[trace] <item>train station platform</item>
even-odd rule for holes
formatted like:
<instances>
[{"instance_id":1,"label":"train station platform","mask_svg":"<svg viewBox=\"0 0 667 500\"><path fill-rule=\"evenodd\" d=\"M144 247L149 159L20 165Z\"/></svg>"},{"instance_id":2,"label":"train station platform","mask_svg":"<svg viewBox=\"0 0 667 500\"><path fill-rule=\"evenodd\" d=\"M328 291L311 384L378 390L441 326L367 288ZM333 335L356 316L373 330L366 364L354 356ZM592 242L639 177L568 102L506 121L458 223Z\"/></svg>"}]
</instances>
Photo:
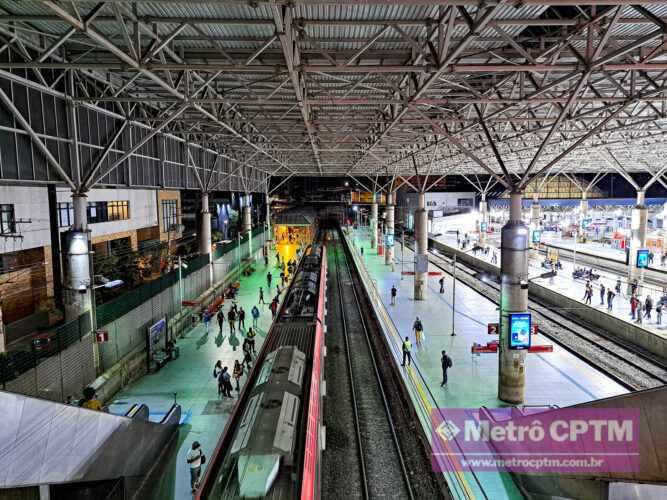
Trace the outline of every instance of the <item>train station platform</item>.
<instances>
[{"instance_id":1,"label":"train station platform","mask_svg":"<svg viewBox=\"0 0 667 500\"><path fill-rule=\"evenodd\" d=\"M217 381L212 375L215 363L219 360L232 371L235 360L243 361L242 345L244 337L237 324L236 334L231 336L227 320L220 334L217 322L213 317L208 335L203 323L199 322L181 338L177 342L181 356L167 364L156 373L146 375L117 394L109 407L112 413L124 413L133 403L140 402L148 405L151 411L150 420L157 420L167 411L175 399L182 407L182 415L178 438L177 451L170 460L155 498L180 500L191 497L189 469L185 457L194 440L199 441L205 456L211 457L237 399L218 398ZM276 250L272 250L267 267L262 258L257 258L254 274L241 278L241 285L235 302L246 311L245 328L252 326L251 308L258 303L258 289L263 286L266 305L259 305L260 311L256 340L256 350L260 349L272 322L271 315L268 305L276 292L275 285L279 280L280 271L276 266ZM297 249L285 244L278 249L282 259L293 256ZM272 292L268 294L266 275L270 271L273 276ZM222 307L226 317L233 301L226 299ZM207 466L203 465L202 477ZM240 385L245 383L245 374Z\"/></svg>"},{"instance_id":2,"label":"train station platform","mask_svg":"<svg viewBox=\"0 0 667 500\"><path fill-rule=\"evenodd\" d=\"M662 289L650 284L644 284L639 298L643 303L647 295L651 295L654 305L651 319L645 318L640 325L632 320L629 299L626 293L626 277L593 267L595 274L599 274L600 278L591 282L594 290L591 306L585 305L583 300L586 283L586 279L575 279L571 276L574 269L573 263L561 259L563 269L558 271L557 276L550 278L538 278L539 275L548 271L542 264L545 258L544 254L529 251L529 270L531 281L546 286L564 296L579 300L582 308L591 307L652 334L667 338L667 313L661 324L657 324L655 306L662 295ZM490 247L489 254L478 252L475 256L499 268L501 250L497 246L499 242L487 242ZM621 293L616 295L612 302L612 311L608 310L606 296L603 304L600 298L600 286L614 290L619 276L622 280ZM452 248L457 248L457 239L455 233L438 236L435 240ZM492 261L494 251L497 255L497 262Z\"/></svg>"},{"instance_id":3,"label":"train station platform","mask_svg":"<svg viewBox=\"0 0 667 500\"><path fill-rule=\"evenodd\" d=\"M395 355L395 360L407 383L425 386L412 394L414 403L421 406L428 399L433 399L431 404L441 408L473 408L506 406L497 398L498 376L498 354L471 355L471 347L474 342L485 344L491 340L487 332L487 324L499 321L495 303L458 281L456 287L455 312L452 306L453 279L445 273L445 294L439 294L439 275L429 275L427 301L413 300L413 276L402 276L401 270L413 271L413 252L406 247L401 250L400 242L395 248L395 262L394 269L384 264L384 256L378 256L376 250L371 250L368 232L363 228L350 233L349 239L353 244L358 262L362 262L372 283L366 286L379 297L379 304L375 302L379 317L385 316L389 319L385 324L391 332L385 332ZM626 393L626 389L560 346L553 344L553 352L529 354L526 365L525 406L566 406ZM455 497L467 497L466 490L477 492L481 489L488 498L520 498L520 494L507 474L501 473L481 473L465 472L463 478L448 478L451 487L455 482ZM400 369L400 340L409 335L413 344L413 368ZM441 387L441 352L444 348L454 363L448 374L449 380L446 387ZM424 326L426 339L421 347L416 346L412 325L416 317L420 318ZM395 285L398 290L396 305L391 305L390 290ZM551 344L550 340L538 335L533 344ZM439 271L430 263L429 272ZM456 335L452 336L452 316Z\"/></svg>"}]
</instances>

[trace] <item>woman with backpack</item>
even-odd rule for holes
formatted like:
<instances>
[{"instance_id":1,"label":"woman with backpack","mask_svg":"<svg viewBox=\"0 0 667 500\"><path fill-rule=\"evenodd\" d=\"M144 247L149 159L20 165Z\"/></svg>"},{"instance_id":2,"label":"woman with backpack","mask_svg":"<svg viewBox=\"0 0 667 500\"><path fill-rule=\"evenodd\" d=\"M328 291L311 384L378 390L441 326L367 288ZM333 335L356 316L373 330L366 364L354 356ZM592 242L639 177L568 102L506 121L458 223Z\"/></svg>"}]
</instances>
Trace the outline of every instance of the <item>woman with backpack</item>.
<instances>
[{"instance_id":1,"label":"woman with backpack","mask_svg":"<svg viewBox=\"0 0 667 500\"><path fill-rule=\"evenodd\" d=\"M423 326L419 317L416 317L416 319L413 325L413 329L415 333L415 341L417 346L421 346L424 337L423 332Z\"/></svg>"},{"instance_id":2,"label":"woman with backpack","mask_svg":"<svg viewBox=\"0 0 667 500\"><path fill-rule=\"evenodd\" d=\"M242 376L243 376L243 365L238 361L240 360L235 360L235 362L233 370L233 375L232 375L236 382L236 388L237 392L240 391L240 386L239 381Z\"/></svg>"},{"instance_id":3,"label":"woman with backpack","mask_svg":"<svg viewBox=\"0 0 667 500\"><path fill-rule=\"evenodd\" d=\"M222 385L219 377L221 372L222 372L222 364L220 360L219 360L215 363L213 373L213 377L218 383L218 397L220 397L224 394L223 385Z\"/></svg>"}]
</instances>

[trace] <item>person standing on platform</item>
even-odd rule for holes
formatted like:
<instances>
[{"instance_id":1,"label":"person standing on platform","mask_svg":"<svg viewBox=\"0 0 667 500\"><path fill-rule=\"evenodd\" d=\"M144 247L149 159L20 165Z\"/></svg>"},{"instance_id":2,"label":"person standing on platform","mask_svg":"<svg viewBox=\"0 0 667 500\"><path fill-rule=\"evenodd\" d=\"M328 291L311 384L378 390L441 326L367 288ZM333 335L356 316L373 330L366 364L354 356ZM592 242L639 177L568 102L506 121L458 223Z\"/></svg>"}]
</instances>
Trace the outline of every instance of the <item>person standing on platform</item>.
<instances>
[{"instance_id":1,"label":"person standing on platform","mask_svg":"<svg viewBox=\"0 0 667 500\"><path fill-rule=\"evenodd\" d=\"M441 277L439 281L440 288L439 291L440 294L444 294L444 281L445 283L444 277Z\"/></svg>"},{"instance_id":2,"label":"person standing on platform","mask_svg":"<svg viewBox=\"0 0 667 500\"><path fill-rule=\"evenodd\" d=\"M649 264L653 264L654 259L654 255L653 251L650 251L649 254Z\"/></svg>"},{"instance_id":3,"label":"person standing on platform","mask_svg":"<svg viewBox=\"0 0 667 500\"><path fill-rule=\"evenodd\" d=\"M423 337L423 326L421 321L418 316L416 319L413 324L413 328L415 335L416 343L417 347L420 347L422 343Z\"/></svg>"},{"instance_id":4,"label":"person standing on platform","mask_svg":"<svg viewBox=\"0 0 667 500\"><path fill-rule=\"evenodd\" d=\"M497 253L494 249L491 261L492 264L497 264Z\"/></svg>"},{"instance_id":5,"label":"person standing on platform","mask_svg":"<svg viewBox=\"0 0 667 500\"><path fill-rule=\"evenodd\" d=\"M256 332L251 328L250 328L247 333L247 337L250 349L253 355L255 355L256 354L255 343Z\"/></svg>"},{"instance_id":6,"label":"person standing on platform","mask_svg":"<svg viewBox=\"0 0 667 500\"><path fill-rule=\"evenodd\" d=\"M259 292L259 298L258 303L261 304L265 304L264 298L264 294L263 289L264 288L260 287Z\"/></svg>"},{"instance_id":7,"label":"person standing on platform","mask_svg":"<svg viewBox=\"0 0 667 500\"><path fill-rule=\"evenodd\" d=\"M409 337L406 336L404 341L402 345L403 361L401 365L401 366L405 367L406 361L407 360L409 367L411 364L411 352L412 344L409 338Z\"/></svg>"},{"instance_id":8,"label":"person standing on platform","mask_svg":"<svg viewBox=\"0 0 667 500\"><path fill-rule=\"evenodd\" d=\"M442 350L441 362L442 370L442 378L441 387L446 386L448 381L448 375L447 370L452 367L452 362L451 358L447 355L445 350Z\"/></svg>"},{"instance_id":9,"label":"person standing on platform","mask_svg":"<svg viewBox=\"0 0 667 500\"><path fill-rule=\"evenodd\" d=\"M621 279L619 278L617 278L615 289L616 294L620 294L621 292Z\"/></svg>"},{"instance_id":10,"label":"person standing on platform","mask_svg":"<svg viewBox=\"0 0 667 500\"><path fill-rule=\"evenodd\" d=\"M278 302L276 298L274 298L270 305L271 312L272 314L272 318L275 319L278 305Z\"/></svg>"},{"instance_id":11,"label":"person standing on platform","mask_svg":"<svg viewBox=\"0 0 667 500\"><path fill-rule=\"evenodd\" d=\"M644 317L648 319L649 320L651 320L651 314L653 307L653 302L651 297L647 295L646 299L645 300L644 308L645 312Z\"/></svg>"},{"instance_id":12,"label":"person standing on platform","mask_svg":"<svg viewBox=\"0 0 667 500\"><path fill-rule=\"evenodd\" d=\"M230 333L235 332L236 328L236 314L234 308L229 309L227 317L230 329Z\"/></svg>"},{"instance_id":13,"label":"person standing on platform","mask_svg":"<svg viewBox=\"0 0 667 500\"><path fill-rule=\"evenodd\" d=\"M662 302L659 302L656 307L656 323L657 325L661 325L662 321L662 310L663 306Z\"/></svg>"},{"instance_id":14,"label":"person standing on platform","mask_svg":"<svg viewBox=\"0 0 667 500\"><path fill-rule=\"evenodd\" d=\"M216 315L219 326L219 333L221 334L222 332L225 318L224 313L221 307Z\"/></svg>"},{"instance_id":15,"label":"person standing on platform","mask_svg":"<svg viewBox=\"0 0 667 500\"><path fill-rule=\"evenodd\" d=\"M268 272L267 275L267 287L270 291L272 280L272 276L271 272Z\"/></svg>"},{"instance_id":16,"label":"person standing on platform","mask_svg":"<svg viewBox=\"0 0 667 500\"><path fill-rule=\"evenodd\" d=\"M205 326L206 334L208 334L210 330L210 326L211 316L210 311L206 310L203 315L203 321Z\"/></svg>"},{"instance_id":17,"label":"person standing on platform","mask_svg":"<svg viewBox=\"0 0 667 500\"><path fill-rule=\"evenodd\" d=\"M243 308L244 307L241 307L238 313L239 329L241 331L245 330L245 322L244 324L245 318L245 314L246 314Z\"/></svg>"},{"instance_id":18,"label":"person standing on platform","mask_svg":"<svg viewBox=\"0 0 667 500\"><path fill-rule=\"evenodd\" d=\"M583 299L585 303L585 304L590 305L592 301L592 286L590 282L591 281L588 281L585 286L585 291Z\"/></svg>"},{"instance_id":19,"label":"person standing on platform","mask_svg":"<svg viewBox=\"0 0 667 500\"><path fill-rule=\"evenodd\" d=\"M239 392L240 390L240 378L242 377L243 373L243 365L238 361L240 360L235 360L235 362L233 370L233 375L232 375L236 382L236 391Z\"/></svg>"},{"instance_id":20,"label":"person standing on platform","mask_svg":"<svg viewBox=\"0 0 667 500\"><path fill-rule=\"evenodd\" d=\"M630 299L631 318L634 320L636 319L636 313L639 301L636 297L637 296L632 295Z\"/></svg>"},{"instance_id":21,"label":"person standing on platform","mask_svg":"<svg viewBox=\"0 0 667 500\"><path fill-rule=\"evenodd\" d=\"M205 456L201 450L200 443L196 441L194 441L191 448L186 455L186 460L189 465L191 488L193 494L199 486L199 481L201 474L201 466L205 461Z\"/></svg>"},{"instance_id":22,"label":"person standing on platform","mask_svg":"<svg viewBox=\"0 0 667 500\"><path fill-rule=\"evenodd\" d=\"M252 307L251 313L253 320L253 327L257 329L257 325L260 314L259 308L256 305Z\"/></svg>"},{"instance_id":23,"label":"person standing on platform","mask_svg":"<svg viewBox=\"0 0 667 500\"><path fill-rule=\"evenodd\" d=\"M613 300L615 296L614 292L613 292L611 288L607 289L607 310L611 312L613 308Z\"/></svg>"},{"instance_id":24,"label":"person standing on platform","mask_svg":"<svg viewBox=\"0 0 667 500\"><path fill-rule=\"evenodd\" d=\"M636 279L631 283L631 295L636 295L638 286L638 283Z\"/></svg>"},{"instance_id":25,"label":"person standing on platform","mask_svg":"<svg viewBox=\"0 0 667 500\"><path fill-rule=\"evenodd\" d=\"M601 283L600 286L600 305L604 305L605 301L605 294L606 290L604 284Z\"/></svg>"},{"instance_id":26,"label":"person standing on platform","mask_svg":"<svg viewBox=\"0 0 667 500\"><path fill-rule=\"evenodd\" d=\"M396 303L397 290L395 286L396 285L392 285L391 292L391 305L395 305Z\"/></svg>"}]
</instances>

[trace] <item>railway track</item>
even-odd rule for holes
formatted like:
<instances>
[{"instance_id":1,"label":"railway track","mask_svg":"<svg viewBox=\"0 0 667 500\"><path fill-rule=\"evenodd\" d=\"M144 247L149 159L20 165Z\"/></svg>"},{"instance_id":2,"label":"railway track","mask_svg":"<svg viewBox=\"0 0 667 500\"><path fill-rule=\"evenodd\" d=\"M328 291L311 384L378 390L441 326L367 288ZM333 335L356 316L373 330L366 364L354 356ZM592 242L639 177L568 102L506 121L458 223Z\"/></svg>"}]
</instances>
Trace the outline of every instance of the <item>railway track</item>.
<instances>
[{"instance_id":1,"label":"railway track","mask_svg":"<svg viewBox=\"0 0 667 500\"><path fill-rule=\"evenodd\" d=\"M386 369L392 369L370 336L379 335L378 328L365 305L364 297L358 292L360 284L343 244L339 239L330 242L328 249L330 257L330 290L327 320L327 371L327 385L332 386L327 395L327 448L324 453L323 498L361 497L365 499L386 498L414 499L425 498L443 498L443 493L431 470L430 461L419 439L415 439L415 419L406 411L397 411L403 404L399 402L400 392L395 386L396 381L386 376Z\"/></svg>"},{"instance_id":2,"label":"railway track","mask_svg":"<svg viewBox=\"0 0 667 500\"><path fill-rule=\"evenodd\" d=\"M611 378L630 390L642 390L667 384L667 363L658 357L632 344L613 337L602 330L581 320L573 321L540 300L529 297L529 307L540 326L540 332L581 359L594 366ZM457 278L499 305L500 287L495 281L481 281L477 276L483 271L457 261ZM451 275L453 260L430 250L429 259L437 267Z\"/></svg>"}]
</instances>

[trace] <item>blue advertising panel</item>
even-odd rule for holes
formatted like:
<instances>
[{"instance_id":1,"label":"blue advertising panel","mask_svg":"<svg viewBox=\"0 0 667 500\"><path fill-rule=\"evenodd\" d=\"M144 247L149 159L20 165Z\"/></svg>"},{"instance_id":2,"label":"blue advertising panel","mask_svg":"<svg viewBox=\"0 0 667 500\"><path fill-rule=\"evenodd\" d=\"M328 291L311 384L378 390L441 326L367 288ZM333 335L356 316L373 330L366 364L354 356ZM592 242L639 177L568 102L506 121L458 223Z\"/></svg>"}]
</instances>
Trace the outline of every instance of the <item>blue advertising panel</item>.
<instances>
[{"instance_id":1,"label":"blue advertising panel","mask_svg":"<svg viewBox=\"0 0 667 500\"><path fill-rule=\"evenodd\" d=\"M581 222L581 227L585 229L589 227L591 225L592 221L593 220L589 218L587 219L583 219Z\"/></svg>"},{"instance_id":2,"label":"blue advertising panel","mask_svg":"<svg viewBox=\"0 0 667 500\"><path fill-rule=\"evenodd\" d=\"M509 313L509 336L510 338L509 349L528 349L531 344L531 313Z\"/></svg>"},{"instance_id":3,"label":"blue advertising panel","mask_svg":"<svg viewBox=\"0 0 667 500\"><path fill-rule=\"evenodd\" d=\"M385 237L385 243L387 247L391 247L394 246L394 234L387 234Z\"/></svg>"},{"instance_id":4,"label":"blue advertising panel","mask_svg":"<svg viewBox=\"0 0 667 500\"><path fill-rule=\"evenodd\" d=\"M649 249L638 249L636 259L636 267L639 268L647 268L649 264Z\"/></svg>"},{"instance_id":5,"label":"blue advertising panel","mask_svg":"<svg viewBox=\"0 0 667 500\"><path fill-rule=\"evenodd\" d=\"M541 237L541 230L533 230L532 233L532 242L535 243L540 243Z\"/></svg>"},{"instance_id":6,"label":"blue advertising panel","mask_svg":"<svg viewBox=\"0 0 667 500\"><path fill-rule=\"evenodd\" d=\"M486 222L482 222L480 225L480 231L485 232L487 231L487 224Z\"/></svg>"}]
</instances>

